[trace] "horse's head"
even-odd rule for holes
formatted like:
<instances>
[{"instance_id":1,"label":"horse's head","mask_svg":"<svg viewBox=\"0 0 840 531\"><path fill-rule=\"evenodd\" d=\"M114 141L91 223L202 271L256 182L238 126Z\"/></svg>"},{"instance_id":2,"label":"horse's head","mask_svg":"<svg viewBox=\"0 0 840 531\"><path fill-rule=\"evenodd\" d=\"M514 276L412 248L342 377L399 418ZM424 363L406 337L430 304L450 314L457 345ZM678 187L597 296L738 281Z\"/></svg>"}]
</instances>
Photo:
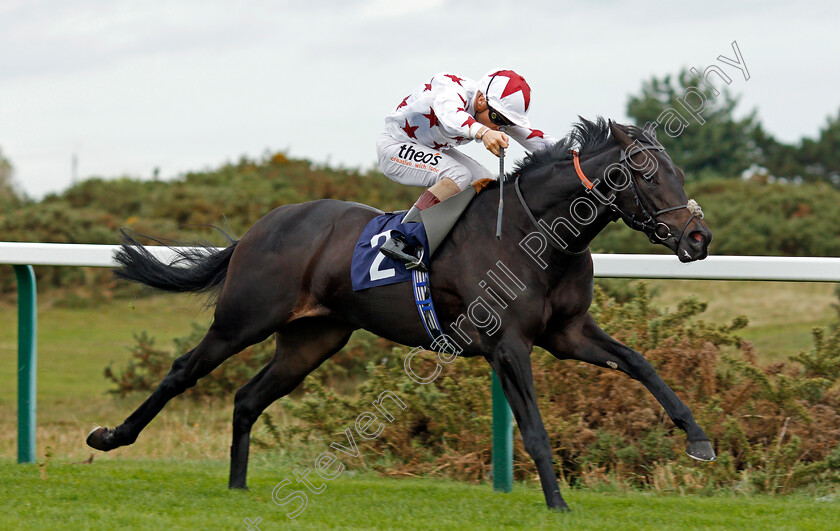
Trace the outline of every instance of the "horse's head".
<instances>
[{"instance_id":1,"label":"horse's head","mask_svg":"<svg viewBox=\"0 0 840 531\"><path fill-rule=\"evenodd\" d=\"M620 162L612 166L607 179L622 191L615 198L614 209L631 228L644 232L652 242L664 245L675 252L681 262L689 262L706 258L712 237L711 231L703 220L703 213L696 201L687 199L684 187L684 173L671 159L656 139L654 128L647 124L643 130L610 122L609 126L613 137L621 148Z\"/></svg>"}]
</instances>

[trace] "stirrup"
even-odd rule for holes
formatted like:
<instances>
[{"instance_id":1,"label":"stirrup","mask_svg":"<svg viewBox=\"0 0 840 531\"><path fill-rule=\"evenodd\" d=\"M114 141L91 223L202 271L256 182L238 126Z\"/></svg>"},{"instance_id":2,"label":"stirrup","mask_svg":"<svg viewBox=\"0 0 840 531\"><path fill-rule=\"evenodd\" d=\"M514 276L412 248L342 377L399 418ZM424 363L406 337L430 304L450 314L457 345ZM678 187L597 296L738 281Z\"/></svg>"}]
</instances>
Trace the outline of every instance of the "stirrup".
<instances>
[{"instance_id":1,"label":"stirrup","mask_svg":"<svg viewBox=\"0 0 840 531\"><path fill-rule=\"evenodd\" d=\"M416 269L426 272L427 270L426 266L421 262L424 255L424 250L421 246L419 257L413 254L411 246L407 243L401 234L397 234L386 241L380 248L380 252L384 255L395 260L405 263L406 269L411 270Z\"/></svg>"},{"instance_id":2,"label":"stirrup","mask_svg":"<svg viewBox=\"0 0 840 531\"><path fill-rule=\"evenodd\" d=\"M428 272L426 267L422 260L424 256L424 250L421 246L419 253L419 255L414 261L406 263L405 267L408 270L412 270L417 269L423 272Z\"/></svg>"}]
</instances>

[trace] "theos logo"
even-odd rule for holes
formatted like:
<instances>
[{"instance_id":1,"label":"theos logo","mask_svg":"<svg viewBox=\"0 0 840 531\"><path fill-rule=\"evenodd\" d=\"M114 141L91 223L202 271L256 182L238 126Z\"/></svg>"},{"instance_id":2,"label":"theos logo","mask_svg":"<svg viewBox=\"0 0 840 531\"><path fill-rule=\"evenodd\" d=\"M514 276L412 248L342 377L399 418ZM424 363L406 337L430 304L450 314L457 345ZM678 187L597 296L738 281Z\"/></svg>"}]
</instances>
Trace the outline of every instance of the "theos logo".
<instances>
[{"instance_id":1,"label":"theos logo","mask_svg":"<svg viewBox=\"0 0 840 531\"><path fill-rule=\"evenodd\" d=\"M413 146L408 144L404 144L400 147L399 158L420 163L427 164L431 166L435 166L440 162L441 156L439 153L427 153L421 150L415 150Z\"/></svg>"}]
</instances>

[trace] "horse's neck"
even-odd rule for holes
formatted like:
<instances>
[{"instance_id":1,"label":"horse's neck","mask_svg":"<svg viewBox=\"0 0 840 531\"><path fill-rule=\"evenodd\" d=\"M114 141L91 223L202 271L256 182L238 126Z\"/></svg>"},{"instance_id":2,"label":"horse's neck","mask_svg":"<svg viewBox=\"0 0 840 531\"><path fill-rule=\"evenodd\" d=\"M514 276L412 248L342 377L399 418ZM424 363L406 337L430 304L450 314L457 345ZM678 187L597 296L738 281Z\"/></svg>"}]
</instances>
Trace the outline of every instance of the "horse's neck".
<instances>
[{"instance_id":1,"label":"horse's neck","mask_svg":"<svg viewBox=\"0 0 840 531\"><path fill-rule=\"evenodd\" d=\"M586 188L574 169L573 162L569 160L556 163L549 167L537 170L534 175L522 176L522 190L529 208L536 219L544 223L543 228L551 228L562 240L568 250L574 252L585 250L591 242L612 219L612 214L607 203L608 199L596 190L591 191ZM593 155L580 163L584 173L593 183L597 179L601 179L604 170L614 157L611 150Z\"/></svg>"}]
</instances>

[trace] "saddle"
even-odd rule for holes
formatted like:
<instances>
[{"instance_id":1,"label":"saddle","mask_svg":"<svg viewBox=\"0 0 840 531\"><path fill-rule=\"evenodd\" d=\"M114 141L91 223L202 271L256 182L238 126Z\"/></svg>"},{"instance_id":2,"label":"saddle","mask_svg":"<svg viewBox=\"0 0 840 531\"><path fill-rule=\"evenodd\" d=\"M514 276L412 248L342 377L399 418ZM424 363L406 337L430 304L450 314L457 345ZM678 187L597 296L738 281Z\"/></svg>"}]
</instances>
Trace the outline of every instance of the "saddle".
<instances>
[{"instance_id":1,"label":"saddle","mask_svg":"<svg viewBox=\"0 0 840 531\"><path fill-rule=\"evenodd\" d=\"M429 240L430 253L433 254L446 237L475 196L494 180L487 178L475 182L471 186L449 198L427 209L420 211L420 216Z\"/></svg>"},{"instance_id":2,"label":"saddle","mask_svg":"<svg viewBox=\"0 0 840 531\"><path fill-rule=\"evenodd\" d=\"M428 271L432 257L473 199L493 179L484 179L442 202L419 212L419 218L405 219L406 210L382 214L371 219L363 230L355 246L351 266L351 278L354 291L408 281L411 277L411 270L416 269ZM382 245L396 236L406 245L420 249L418 263L407 267L405 262L386 256L380 252Z\"/></svg>"}]
</instances>

